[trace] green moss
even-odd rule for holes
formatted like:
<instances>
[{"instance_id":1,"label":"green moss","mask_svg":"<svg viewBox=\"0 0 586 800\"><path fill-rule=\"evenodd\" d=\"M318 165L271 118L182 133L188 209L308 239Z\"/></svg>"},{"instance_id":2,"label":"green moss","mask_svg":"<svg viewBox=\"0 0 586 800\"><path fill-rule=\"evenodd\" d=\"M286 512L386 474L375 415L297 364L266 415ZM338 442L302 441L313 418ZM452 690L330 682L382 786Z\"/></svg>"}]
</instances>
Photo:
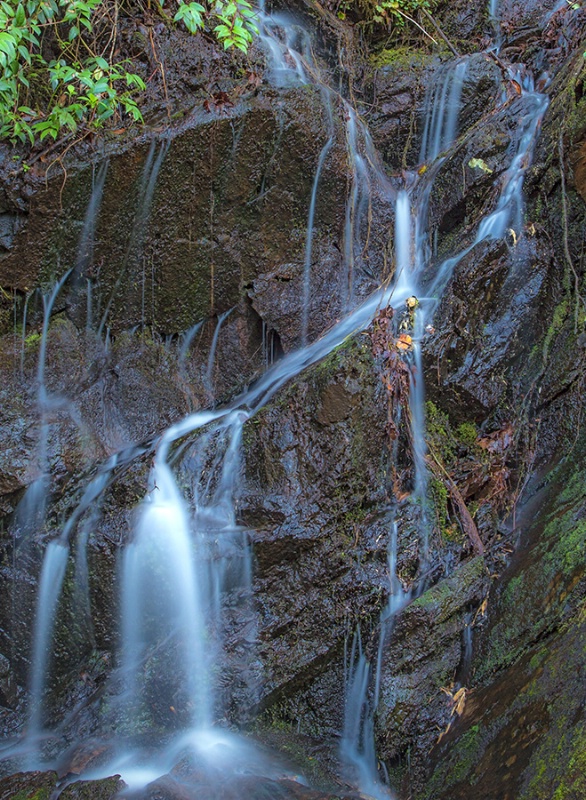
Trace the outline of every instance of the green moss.
<instances>
[{"instance_id":1,"label":"green moss","mask_svg":"<svg viewBox=\"0 0 586 800\"><path fill-rule=\"evenodd\" d=\"M51 791L49 787L43 787L37 790L31 790L23 790L19 791L15 796L14 794L13 800L46 800L50 797Z\"/></svg>"},{"instance_id":2,"label":"green moss","mask_svg":"<svg viewBox=\"0 0 586 800\"><path fill-rule=\"evenodd\" d=\"M443 482L433 476L429 482L429 488L436 516L437 524L443 536L446 531L448 526L448 491Z\"/></svg>"},{"instance_id":3,"label":"green moss","mask_svg":"<svg viewBox=\"0 0 586 800\"><path fill-rule=\"evenodd\" d=\"M521 795L520 800L571 800L586 797L586 726L582 723L576 728L571 727L560 732L560 725L556 726L560 735L553 734L553 738L558 739L555 744L551 741L546 742L534 767L534 774L525 792Z\"/></svg>"},{"instance_id":4,"label":"green moss","mask_svg":"<svg viewBox=\"0 0 586 800\"><path fill-rule=\"evenodd\" d=\"M478 556L460 566L447 578L434 585L411 603L407 614L415 612L419 609L433 609L434 617L434 624L449 618L459 606L463 598L468 596L472 585L483 576L485 569L483 556Z\"/></svg>"},{"instance_id":5,"label":"green moss","mask_svg":"<svg viewBox=\"0 0 586 800\"><path fill-rule=\"evenodd\" d=\"M523 653L528 644L539 638L546 630L567 613L572 597L576 595L576 587L586 568L586 519L582 518L586 504L586 470L578 469L566 481L563 490L559 493L533 551L533 556L523 571L509 580L498 602L498 617L491 631L487 655L478 669L479 677L515 662ZM543 606L537 610L535 602L536 597L543 597ZM564 479L560 475L556 484Z\"/></svg>"},{"instance_id":6,"label":"green moss","mask_svg":"<svg viewBox=\"0 0 586 800\"><path fill-rule=\"evenodd\" d=\"M40 344L41 338L41 334L37 332L33 332L27 336L24 341L26 347L32 348L36 348Z\"/></svg>"},{"instance_id":7,"label":"green moss","mask_svg":"<svg viewBox=\"0 0 586 800\"><path fill-rule=\"evenodd\" d=\"M443 413L432 401L426 401L426 429L428 441L432 449L441 456L442 460L447 463L451 461L455 458L455 449L457 445L447 414Z\"/></svg>"},{"instance_id":8,"label":"green moss","mask_svg":"<svg viewBox=\"0 0 586 800\"><path fill-rule=\"evenodd\" d=\"M555 307L552 317L552 321L549 327L544 340L542 352L543 354L543 361L545 362L547 358L552 341L556 335L560 332L568 315L568 300L565 299Z\"/></svg>"},{"instance_id":9,"label":"green moss","mask_svg":"<svg viewBox=\"0 0 586 800\"><path fill-rule=\"evenodd\" d=\"M470 446L475 445L478 434L476 426L472 423L468 422L463 422L458 427L456 433L459 440L464 444Z\"/></svg>"},{"instance_id":10,"label":"green moss","mask_svg":"<svg viewBox=\"0 0 586 800\"><path fill-rule=\"evenodd\" d=\"M475 765L479 762L484 745L482 728L478 725L474 725L454 744L447 758L438 765L421 796L422 800L432 800L446 789L468 779L470 783L473 783L472 775Z\"/></svg>"},{"instance_id":11,"label":"green moss","mask_svg":"<svg viewBox=\"0 0 586 800\"><path fill-rule=\"evenodd\" d=\"M427 53L407 47L396 47L398 48L384 49L379 51L370 57L371 64L378 69L385 67L392 66L402 69L410 69L416 67L423 67L431 61L432 57Z\"/></svg>"}]
</instances>

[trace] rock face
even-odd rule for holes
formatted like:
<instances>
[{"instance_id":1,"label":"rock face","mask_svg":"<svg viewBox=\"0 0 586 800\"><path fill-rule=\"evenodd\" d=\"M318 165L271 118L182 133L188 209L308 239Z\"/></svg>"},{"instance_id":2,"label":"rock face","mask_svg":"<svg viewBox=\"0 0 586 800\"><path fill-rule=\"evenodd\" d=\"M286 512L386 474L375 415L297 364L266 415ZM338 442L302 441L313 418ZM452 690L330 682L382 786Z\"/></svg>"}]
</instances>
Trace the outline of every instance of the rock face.
<instances>
[{"instance_id":1,"label":"rock face","mask_svg":"<svg viewBox=\"0 0 586 800\"><path fill-rule=\"evenodd\" d=\"M79 774L104 752L110 728L121 719L111 678L117 636L119 552L131 535L136 505L144 495L154 444L165 428L199 408L221 404L305 338L312 342L396 268L391 187L416 184L415 172L434 172L430 192L419 200L428 207L429 253L424 285L432 292L439 267L457 253L423 347L423 377L399 358L388 367L393 337L380 346L381 317L287 384L245 424L237 518L254 543L254 618L229 610L220 694L225 719L269 740L279 734L326 740L329 764L343 725L351 640L359 626L364 653L379 667L375 732L378 754L401 798L574 798L586 793L584 709L584 439L582 420L586 349L583 260L586 122L582 45L586 12L557 3L500 3L500 55L478 52L494 33L484 3L439 3L434 20L463 58L458 136L431 156L423 147L430 86L441 85L455 62L429 49L388 47L355 67L375 148L392 178L387 183L364 133L355 151L349 146L351 114L334 92L330 122L320 89L310 85L284 89L249 85L230 106L192 109L175 128L112 146L91 164L79 158L44 188L33 173L18 190L8 182L0 199L0 345L1 397L0 510L2 517L0 580L7 601L0 609L0 725L10 735L24 725L32 625L42 552L74 511L101 464L111 457L103 498L87 510L88 610L77 607L71 561L56 627L49 716L62 727L47 745L50 756L72 745L66 774ZM421 553L405 387L423 378L426 386L429 553ZM137 723L133 735L169 736L188 714L176 704L173 665L155 653L150 659L149 721ZM474 243L528 134L538 140L523 166L524 204L502 235ZM217 790L219 797L332 797L287 779L255 776ZM320 69L339 69L335 35L355 36L312 3L304 4L304 20L319 30ZM394 522L398 522L396 574L403 590L414 592L389 629L379 622L389 596L388 554ZM0 780L0 796L42 797L57 788L54 772ZM113 779L60 786L62 798L114 797L123 786ZM148 786L146 797L184 797L182 775L172 774ZM534 71L545 99L543 122L530 130L535 100L521 61ZM309 252L307 225L317 166L324 152ZM379 169L368 199L357 163ZM486 552L475 556L465 533L473 524ZM190 458L178 447L175 466L184 475ZM70 269L62 289L50 300L54 285ZM170 94L180 103L179 77Z\"/></svg>"}]
</instances>

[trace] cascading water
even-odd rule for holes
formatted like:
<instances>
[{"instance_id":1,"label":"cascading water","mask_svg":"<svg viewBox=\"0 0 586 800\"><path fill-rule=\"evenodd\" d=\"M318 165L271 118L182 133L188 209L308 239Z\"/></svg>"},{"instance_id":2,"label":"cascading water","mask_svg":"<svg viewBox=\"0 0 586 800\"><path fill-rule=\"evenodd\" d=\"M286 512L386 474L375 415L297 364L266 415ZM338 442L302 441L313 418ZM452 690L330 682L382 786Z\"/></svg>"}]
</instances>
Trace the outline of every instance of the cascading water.
<instances>
[{"instance_id":1,"label":"cascading water","mask_svg":"<svg viewBox=\"0 0 586 800\"><path fill-rule=\"evenodd\" d=\"M303 63L303 56L310 51L308 33L288 14L278 13L267 14L265 8L265 1L261 0L259 4L259 37L267 55L268 66L272 81L278 88L287 88L304 84L309 82L306 70Z\"/></svg>"},{"instance_id":2,"label":"cascading water","mask_svg":"<svg viewBox=\"0 0 586 800\"><path fill-rule=\"evenodd\" d=\"M410 176L410 188L395 192L395 283L380 287L319 339L288 354L268 368L256 383L224 407L195 413L167 429L156 444L148 488L132 538L123 553L121 651L117 676L120 703L134 722L145 707L151 661L170 653L176 665L177 696L182 705L183 729L147 767L135 772L137 763L150 760L148 755L129 746L99 774L121 773L130 784L138 786L169 770L184 749L190 748L212 762L223 748L223 767L239 759L253 760L249 749L218 729L216 720L222 716L215 672L222 661L224 598L230 591L245 604L250 593L251 557L248 532L238 527L235 500L242 426L288 381L329 353L348 336L367 327L380 309L389 305L399 310L411 295L421 296L412 331L413 348L410 354L411 387L409 405L413 476L411 503L418 508L422 550L421 569L426 567L428 547L426 513L427 479L421 361L422 332L457 261L483 240L503 237L510 225L519 225L523 177L548 100L525 81L518 148L504 177L496 209L483 220L471 246L436 267L432 278L428 276L430 247L425 241L427 201L435 169L420 177ZM374 726L384 648L396 616L413 595L404 590L397 576L397 525L393 512L389 514L389 600L381 615L378 647L371 650L357 633L347 662L348 690L341 755L356 772L360 789L378 799L391 796L377 775L374 739ZM69 539L90 503L97 502L111 479L113 463L94 478L60 538L47 547L41 575L33 651L35 667L31 683L30 730L36 740L42 731L42 699L49 663L47 656L67 560ZM356 236L374 185L389 198L393 193L379 164L367 131L353 109L345 105L346 131L352 182L347 208L345 254L349 278L346 302L351 307ZM421 156L431 162L452 145L457 131L458 107L466 68L464 60L448 73L429 104L427 142ZM292 47L305 36L289 30L286 18L263 18L263 40L271 53L273 73L279 81L307 82L303 58ZM143 171L143 204L137 215L136 249L141 252L148 211L166 146L161 145L157 157L153 144ZM313 184L306 247L306 262L311 260L311 238L320 174L330 147L328 139L321 151ZM211 385L215 348L221 323L219 318L205 376ZM183 360L196 330L196 326L184 338ZM109 303L99 328L105 326ZM175 442L192 437L178 448Z\"/></svg>"},{"instance_id":3,"label":"cascading water","mask_svg":"<svg viewBox=\"0 0 586 800\"><path fill-rule=\"evenodd\" d=\"M472 244L454 257L437 266L436 275L424 289L420 289L420 282L425 273L431 251L427 238L427 213L431 184L438 170L432 169L418 181L411 177L409 190L398 191L395 218L395 286L401 296L427 294L432 302L423 298L413 319L409 406L414 480L411 502L419 508L418 526L421 542L420 572L424 574L429 565L429 522L427 512L428 474L426 460L424 393L421 344L427 323L456 264L477 245L486 240L502 238L513 224L521 232L523 200L522 185L539 128L548 103L546 96L535 91L532 77L511 73L522 87L525 113L520 116L517 151L503 177L501 191L494 211L482 220ZM383 645L390 633L393 618L411 599L411 593L403 591L396 577L396 530L395 526L390 561L391 590L389 605L381 617L377 666L373 684L372 670L359 635L354 641L350 660L345 723L341 749L342 756L352 769L360 789L377 800L390 797L389 790L381 781L377 770L374 740L374 719L378 702ZM422 161L434 161L454 142L462 87L465 74L465 62L461 62L445 77L441 88L430 94L421 157ZM413 197L419 200L416 215L410 212ZM422 581L415 594L424 589ZM450 102L445 102L449 92Z\"/></svg>"}]
</instances>

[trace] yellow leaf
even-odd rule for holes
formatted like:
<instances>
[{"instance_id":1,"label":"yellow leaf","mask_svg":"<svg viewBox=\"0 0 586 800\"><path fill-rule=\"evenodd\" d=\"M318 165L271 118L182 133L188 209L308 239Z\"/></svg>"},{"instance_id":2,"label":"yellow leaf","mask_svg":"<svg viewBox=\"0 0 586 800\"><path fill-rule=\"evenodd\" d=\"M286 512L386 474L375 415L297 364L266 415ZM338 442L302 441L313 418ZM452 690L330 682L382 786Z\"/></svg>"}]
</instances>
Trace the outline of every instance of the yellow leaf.
<instances>
[{"instance_id":1,"label":"yellow leaf","mask_svg":"<svg viewBox=\"0 0 586 800\"><path fill-rule=\"evenodd\" d=\"M471 168L479 168L487 174L491 174L493 171L486 163L483 159L479 158L471 158L467 165Z\"/></svg>"}]
</instances>

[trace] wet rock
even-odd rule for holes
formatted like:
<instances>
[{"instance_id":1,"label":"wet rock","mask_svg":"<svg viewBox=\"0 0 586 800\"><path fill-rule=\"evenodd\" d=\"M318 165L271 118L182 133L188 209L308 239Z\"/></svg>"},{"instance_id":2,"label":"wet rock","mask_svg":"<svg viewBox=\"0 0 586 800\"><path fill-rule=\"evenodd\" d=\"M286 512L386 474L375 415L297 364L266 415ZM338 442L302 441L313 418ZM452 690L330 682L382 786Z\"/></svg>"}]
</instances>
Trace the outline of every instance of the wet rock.
<instances>
[{"instance_id":1,"label":"wet rock","mask_svg":"<svg viewBox=\"0 0 586 800\"><path fill-rule=\"evenodd\" d=\"M364 617L374 610L384 572L386 538L376 527L376 509L386 501L380 487L384 469L386 406L381 404L381 382L373 367L367 337L361 337L336 351L294 387L284 391L244 429L246 486L239 503L243 520L255 528L254 541L257 564L255 593L260 603L260 657L263 668L260 708L288 719L312 720L332 732L340 730L343 699L341 652L348 614Z\"/></svg>"},{"instance_id":2,"label":"wet rock","mask_svg":"<svg viewBox=\"0 0 586 800\"><path fill-rule=\"evenodd\" d=\"M448 324L440 326L426 348L426 363L440 365L429 385L430 397L437 398L439 392L448 390L441 402L454 411L466 396L478 420L494 408L518 381L517 359L523 359L526 346L532 344L532 330L541 314L540 308L547 285L546 277L551 255L548 244L534 240L526 240L514 250L510 250L501 242L480 244L456 266L454 278L442 299L439 319L451 320Z\"/></svg>"},{"instance_id":3,"label":"wet rock","mask_svg":"<svg viewBox=\"0 0 586 800\"><path fill-rule=\"evenodd\" d=\"M17 215L8 213L0 213L0 250L8 251L12 246L14 238L19 228L21 221L21 217Z\"/></svg>"},{"instance_id":4,"label":"wet rock","mask_svg":"<svg viewBox=\"0 0 586 800\"><path fill-rule=\"evenodd\" d=\"M519 553L488 599L488 624L473 663L475 678L481 685L469 696L462 717L431 755L436 769L418 798L466 798L472 784L479 798L499 796L524 799L554 796L561 786L569 797L583 794L584 702L583 650L585 641L584 602L586 588L582 558L584 495L582 488L582 466L573 474L570 466L560 487L542 488L524 508L521 520L529 522Z\"/></svg>"},{"instance_id":5,"label":"wet rock","mask_svg":"<svg viewBox=\"0 0 586 800\"><path fill-rule=\"evenodd\" d=\"M0 654L0 704L13 709L16 707L18 700L18 688L16 684L14 676L9 660L4 656Z\"/></svg>"},{"instance_id":6,"label":"wet rock","mask_svg":"<svg viewBox=\"0 0 586 800\"><path fill-rule=\"evenodd\" d=\"M121 780L119 776L112 777L99 780L83 781L78 781L67 786L60 792L59 797L63 800L114 800L119 797L123 790L127 788L125 783Z\"/></svg>"},{"instance_id":7,"label":"wet rock","mask_svg":"<svg viewBox=\"0 0 586 800\"><path fill-rule=\"evenodd\" d=\"M245 287L255 276L304 253L308 206L317 160L327 136L319 92L308 88L278 93L268 91L234 109L231 115L211 119L199 115L169 142L136 143L123 154L109 159L101 204L95 226L94 263L85 266L68 294L72 309L86 307L85 295L90 285L97 323L107 310L106 324L115 331L146 323L167 334L181 332L200 320L238 304ZM61 191L59 180L34 195L29 216L0 267L1 285L29 289L53 276L56 250L63 264L74 265L92 182L90 168L70 171L59 203L54 194ZM346 155L340 136L324 166L315 233L316 253L322 237L336 240L340 236L345 210ZM146 195L140 187L153 182ZM26 264L37 263L36 275ZM148 269L141 263L144 256L151 265Z\"/></svg>"},{"instance_id":8,"label":"wet rock","mask_svg":"<svg viewBox=\"0 0 586 800\"><path fill-rule=\"evenodd\" d=\"M453 573L425 592L400 613L384 647L381 677L381 695L377 711L378 755L393 768L403 763L407 752L411 752L412 766L409 777L404 778L403 791L408 794L411 782L417 786L421 778L421 763L438 737L438 726L448 727L453 707L447 694L457 679L467 681L470 677L463 672L458 676L458 668L464 666L466 646L463 633L473 618L469 611L478 609L487 588L488 581L483 558L479 557L456 568Z\"/></svg>"},{"instance_id":9,"label":"wet rock","mask_svg":"<svg viewBox=\"0 0 586 800\"><path fill-rule=\"evenodd\" d=\"M242 776L238 779L222 778L216 774L214 781L195 786L187 786L178 782L170 776L165 776L150 784L140 793L140 800L192 800L194 796L204 796L210 800L240 800L244 797L250 800L336 800L336 798L351 797L346 795L319 792L295 781L286 779L276 780L259 776ZM130 797L136 797L132 793Z\"/></svg>"},{"instance_id":10,"label":"wet rock","mask_svg":"<svg viewBox=\"0 0 586 800\"><path fill-rule=\"evenodd\" d=\"M8 777L0 778L0 800L14 800L17 798L24 800L48 800L56 786L57 776L55 772L23 772L17 773Z\"/></svg>"},{"instance_id":11,"label":"wet rock","mask_svg":"<svg viewBox=\"0 0 586 800\"><path fill-rule=\"evenodd\" d=\"M368 118L374 139L386 163L395 170L416 168L425 158L422 154L422 143L429 109L425 100L431 93L431 89L446 78L450 66L439 60L413 50L382 51L375 63L377 67L373 80L374 108ZM466 66L461 92L461 106L457 122L457 133L468 131L482 118L495 108L498 101L501 79L500 68L484 54L475 53L465 60Z\"/></svg>"}]
</instances>

